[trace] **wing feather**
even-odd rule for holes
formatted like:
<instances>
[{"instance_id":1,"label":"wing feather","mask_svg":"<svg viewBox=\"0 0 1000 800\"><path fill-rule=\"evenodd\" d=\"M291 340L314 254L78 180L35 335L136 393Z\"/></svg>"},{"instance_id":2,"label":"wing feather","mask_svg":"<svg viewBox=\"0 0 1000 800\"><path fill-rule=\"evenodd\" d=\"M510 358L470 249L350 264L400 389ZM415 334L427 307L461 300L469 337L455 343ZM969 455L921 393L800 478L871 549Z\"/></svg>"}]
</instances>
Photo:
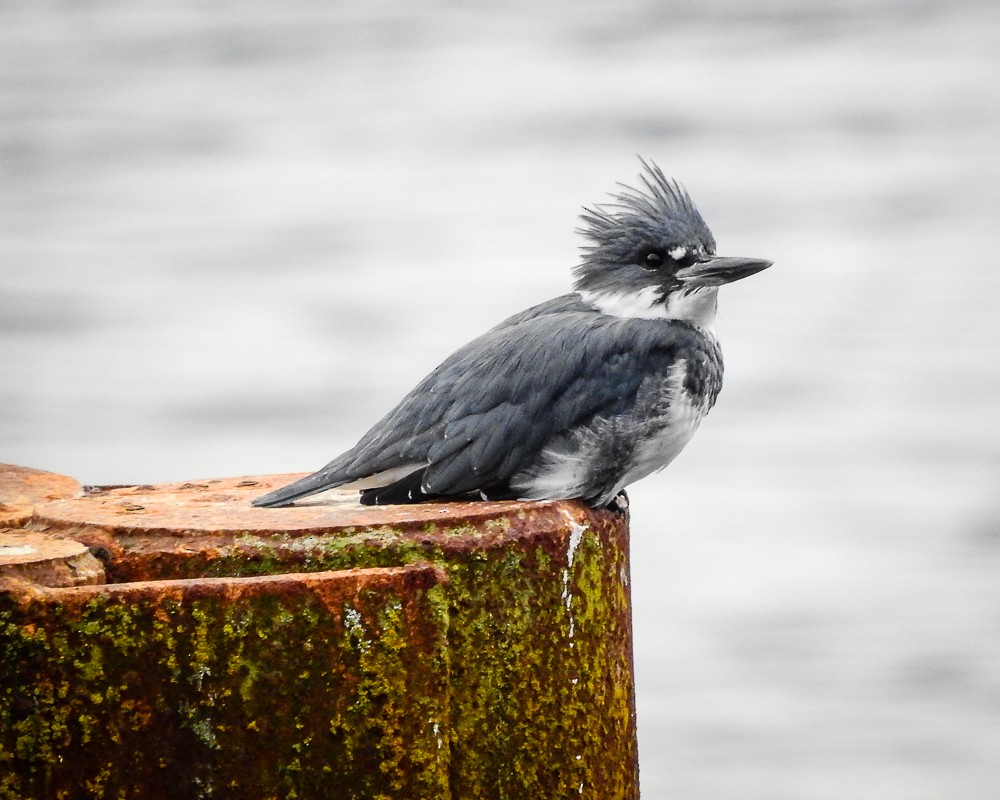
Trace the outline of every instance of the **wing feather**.
<instances>
[{"instance_id":1,"label":"wing feather","mask_svg":"<svg viewBox=\"0 0 1000 800\"><path fill-rule=\"evenodd\" d=\"M504 484L515 474L530 465L553 438L596 417L620 414L635 397L644 378L666 373L678 352L698 336L686 323L620 319L583 310L578 300L561 298L510 318L451 355L363 437L357 445L305 481L311 493L407 465L427 464L419 486L428 495L451 495Z\"/></svg>"}]
</instances>

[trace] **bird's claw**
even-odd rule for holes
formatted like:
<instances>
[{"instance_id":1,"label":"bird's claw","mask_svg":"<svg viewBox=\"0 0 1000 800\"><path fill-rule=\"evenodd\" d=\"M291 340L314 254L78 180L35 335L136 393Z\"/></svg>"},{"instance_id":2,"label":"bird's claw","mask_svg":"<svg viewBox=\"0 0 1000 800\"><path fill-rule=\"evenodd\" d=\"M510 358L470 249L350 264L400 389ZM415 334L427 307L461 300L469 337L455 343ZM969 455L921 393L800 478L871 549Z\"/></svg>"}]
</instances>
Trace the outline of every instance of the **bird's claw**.
<instances>
[{"instance_id":1,"label":"bird's claw","mask_svg":"<svg viewBox=\"0 0 1000 800\"><path fill-rule=\"evenodd\" d=\"M627 514L629 507L629 501L626 491L620 491L606 507L609 510L621 514Z\"/></svg>"}]
</instances>

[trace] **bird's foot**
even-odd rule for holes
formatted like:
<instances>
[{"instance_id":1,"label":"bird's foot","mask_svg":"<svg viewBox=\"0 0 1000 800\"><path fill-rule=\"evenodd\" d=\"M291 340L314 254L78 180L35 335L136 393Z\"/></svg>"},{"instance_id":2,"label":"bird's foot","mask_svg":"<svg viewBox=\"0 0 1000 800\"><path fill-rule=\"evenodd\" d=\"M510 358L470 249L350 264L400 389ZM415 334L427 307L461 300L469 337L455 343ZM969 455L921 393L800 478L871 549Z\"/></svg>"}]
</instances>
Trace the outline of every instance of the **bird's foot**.
<instances>
[{"instance_id":1,"label":"bird's foot","mask_svg":"<svg viewBox=\"0 0 1000 800\"><path fill-rule=\"evenodd\" d=\"M620 491L606 507L609 510L621 514L627 514L629 507L629 500L626 491Z\"/></svg>"}]
</instances>

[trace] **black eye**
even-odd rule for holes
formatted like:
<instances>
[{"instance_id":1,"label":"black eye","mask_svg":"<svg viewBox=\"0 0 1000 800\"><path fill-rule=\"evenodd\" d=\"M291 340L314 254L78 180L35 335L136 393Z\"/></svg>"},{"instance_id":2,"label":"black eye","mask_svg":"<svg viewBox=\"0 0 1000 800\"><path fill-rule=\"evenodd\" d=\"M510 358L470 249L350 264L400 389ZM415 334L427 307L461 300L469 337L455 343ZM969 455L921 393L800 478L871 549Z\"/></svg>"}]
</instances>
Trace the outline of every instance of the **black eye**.
<instances>
[{"instance_id":1,"label":"black eye","mask_svg":"<svg viewBox=\"0 0 1000 800\"><path fill-rule=\"evenodd\" d=\"M650 251L642 258L641 263L644 268L652 270L660 268L664 262L663 256L658 251Z\"/></svg>"}]
</instances>

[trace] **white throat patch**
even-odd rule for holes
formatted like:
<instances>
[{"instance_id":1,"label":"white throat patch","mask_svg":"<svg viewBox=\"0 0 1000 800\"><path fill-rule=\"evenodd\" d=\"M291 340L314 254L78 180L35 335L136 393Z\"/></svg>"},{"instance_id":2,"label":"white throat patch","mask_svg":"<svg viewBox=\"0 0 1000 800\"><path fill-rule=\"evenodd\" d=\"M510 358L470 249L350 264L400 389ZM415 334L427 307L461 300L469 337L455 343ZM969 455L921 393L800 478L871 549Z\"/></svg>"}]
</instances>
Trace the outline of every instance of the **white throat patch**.
<instances>
[{"instance_id":1,"label":"white throat patch","mask_svg":"<svg viewBox=\"0 0 1000 800\"><path fill-rule=\"evenodd\" d=\"M718 287L707 287L671 294L665 304L661 299L659 287L649 286L635 292L606 293L585 291L579 293L584 302L604 314L627 319L669 319L685 321L709 331L713 328L716 314Z\"/></svg>"},{"instance_id":2,"label":"white throat patch","mask_svg":"<svg viewBox=\"0 0 1000 800\"><path fill-rule=\"evenodd\" d=\"M667 314L668 318L682 320L707 331L713 331L717 308L718 287L703 287L688 291L675 293L670 296L666 305Z\"/></svg>"},{"instance_id":3,"label":"white throat patch","mask_svg":"<svg viewBox=\"0 0 1000 800\"><path fill-rule=\"evenodd\" d=\"M635 292L604 293L583 291L579 293L584 301L602 313L612 316L629 319L667 319L667 309L660 297L659 287L649 286Z\"/></svg>"}]
</instances>

